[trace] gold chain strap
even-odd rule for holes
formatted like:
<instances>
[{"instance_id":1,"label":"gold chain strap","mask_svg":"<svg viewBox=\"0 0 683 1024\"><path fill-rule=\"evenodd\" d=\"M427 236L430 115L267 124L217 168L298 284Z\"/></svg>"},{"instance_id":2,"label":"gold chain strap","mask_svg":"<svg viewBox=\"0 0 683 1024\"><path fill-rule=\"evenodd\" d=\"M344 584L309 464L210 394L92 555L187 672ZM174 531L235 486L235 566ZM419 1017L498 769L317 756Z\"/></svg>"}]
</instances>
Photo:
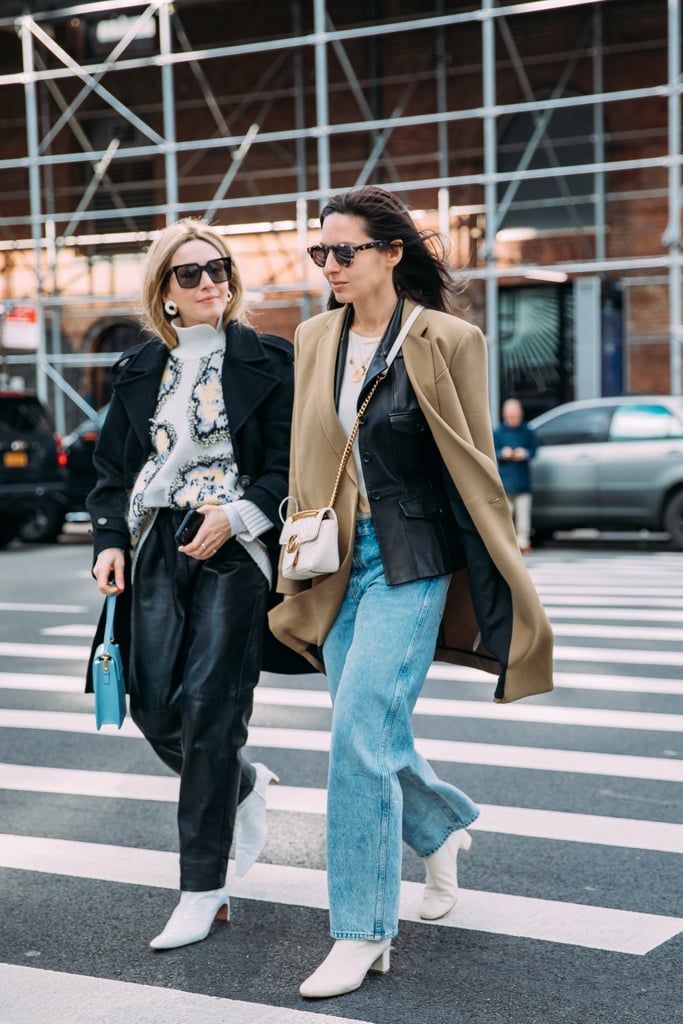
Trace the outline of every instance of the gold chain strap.
<instances>
[{"instance_id":1,"label":"gold chain strap","mask_svg":"<svg viewBox=\"0 0 683 1024\"><path fill-rule=\"evenodd\" d=\"M345 446L330 499L328 503L328 507L333 508L337 498L339 488L343 474L351 454L354 442L360 425L360 421L366 410L378 386L386 378L386 373L379 376L375 381L370 391L364 400L359 409Z\"/></svg>"}]
</instances>

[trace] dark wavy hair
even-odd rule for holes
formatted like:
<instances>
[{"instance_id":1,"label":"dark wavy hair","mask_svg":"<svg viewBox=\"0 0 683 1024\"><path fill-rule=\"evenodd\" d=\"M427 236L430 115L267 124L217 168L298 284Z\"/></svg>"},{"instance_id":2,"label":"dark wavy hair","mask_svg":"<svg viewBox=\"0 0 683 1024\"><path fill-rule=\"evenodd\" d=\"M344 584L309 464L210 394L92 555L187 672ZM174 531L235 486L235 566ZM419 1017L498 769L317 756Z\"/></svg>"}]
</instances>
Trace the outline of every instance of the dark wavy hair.
<instances>
[{"instance_id":1,"label":"dark wavy hair","mask_svg":"<svg viewBox=\"0 0 683 1024\"><path fill-rule=\"evenodd\" d=\"M393 283L398 297L406 297L426 307L448 312L455 306L455 297L459 290L447 260L447 250L442 236L435 232L417 230L407 207L394 195L378 186L357 187L341 193L327 200L320 214L321 226L329 215L334 213L354 216L363 220L368 236L373 240L390 242L401 239L403 246L403 256L393 271ZM329 309L337 308L342 304L331 294L327 304Z\"/></svg>"}]
</instances>

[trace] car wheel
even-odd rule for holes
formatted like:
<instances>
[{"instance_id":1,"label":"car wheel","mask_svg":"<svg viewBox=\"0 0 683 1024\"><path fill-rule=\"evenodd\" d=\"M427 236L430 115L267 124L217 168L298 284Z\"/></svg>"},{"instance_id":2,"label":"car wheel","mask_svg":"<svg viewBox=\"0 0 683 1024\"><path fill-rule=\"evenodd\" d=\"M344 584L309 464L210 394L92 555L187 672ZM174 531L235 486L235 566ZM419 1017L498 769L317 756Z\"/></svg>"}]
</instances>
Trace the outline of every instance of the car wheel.
<instances>
[{"instance_id":1,"label":"car wheel","mask_svg":"<svg viewBox=\"0 0 683 1024\"><path fill-rule=\"evenodd\" d=\"M21 540L26 543L49 543L55 541L61 532L64 521L64 514L60 506L50 500L35 505L19 526L18 535Z\"/></svg>"},{"instance_id":2,"label":"car wheel","mask_svg":"<svg viewBox=\"0 0 683 1024\"><path fill-rule=\"evenodd\" d=\"M669 534L672 547L677 550L683 550L683 489L672 495L667 502L664 511L664 527Z\"/></svg>"},{"instance_id":3,"label":"car wheel","mask_svg":"<svg viewBox=\"0 0 683 1024\"><path fill-rule=\"evenodd\" d=\"M4 523L0 524L0 548L4 547L18 535L19 528L19 524L15 522L11 522L9 523Z\"/></svg>"}]
</instances>

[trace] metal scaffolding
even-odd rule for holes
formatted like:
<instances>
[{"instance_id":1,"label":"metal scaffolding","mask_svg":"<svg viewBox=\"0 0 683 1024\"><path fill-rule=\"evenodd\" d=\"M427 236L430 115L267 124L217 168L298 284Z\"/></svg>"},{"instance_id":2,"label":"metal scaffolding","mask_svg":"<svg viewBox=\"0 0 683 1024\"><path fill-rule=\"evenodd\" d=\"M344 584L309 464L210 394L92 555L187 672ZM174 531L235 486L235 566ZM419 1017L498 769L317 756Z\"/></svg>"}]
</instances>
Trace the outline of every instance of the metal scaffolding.
<instances>
[{"instance_id":1,"label":"metal scaffolding","mask_svg":"<svg viewBox=\"0 0 683 1024\"><path fill-rule=\"evenodd\" d=\"M39 344L35 357L37 388L44 397L52 380L57 419L63 418L63 395L85 413L90 406L65 375L65 368L110 363L113 355L64 350L60 331L64 311L75 303L133 314L137 295L124 276L111 290L93 285L98 258L139 252L158 226L188 215L231 218L226 234L275 241L266 258L280 268L258 286L265 307L287 303L305 317L320 300L320 285L312 283L304 252L321 202L334 190L375 180L418 202L426 223L453 237L466 228L469 280L484 290L481 311L493 367L498 363L499 283L556 275L664 279L667 288L671 391L680 393L683 332L681 298L681 0L651 0L645 5L625 0L536 0L532 2L463 4L434 0L431 14L425 5L376 0L372 5L298 0L276 6L288 14L287 32L265 33L273 4L252 3L261 37L230 41L196 45L185 27L192 11L182 0L96 0L61 7L49 2L0 20L5 46L16 32L17 68L0 75L4 111L12 111L23 92L25 148L0 158L0 256L23 261L34 282L20 294L5 294L4 302L36 300ZM628 89L606 85L603 11L659 10L666 28L666 61L657 80ZM577 244L569 257L538 262L501 260L501 232L522 188L553 177L558 197L536 203L565 210ZM605 118L611 109L655 102L666 104L666 146L649 145L638 155L616 158L605 143ZM608 246L608 208L643 197L666 202L669 216L659 245L640 253ZM554 85L533 83L533 61L519 49L527 28L566 18L581 29L573 45L553 55ZM590 159L567 163L548 128L560 114L584 109L592 121ZM241 103L232 89L229 105L218 92L219 71L248 60L260 67ZM99 58L78 51L84 28L112 20L115 12L122 34ZM532 130L511 165L501 171L501 128L516 118L530 118ZM164 171L142 204L134 187L123 188L118 169L145 165L159 161ZM97 141L85 112L101 117L107 109L126 130ZM222 165L199 198L195 175L200 155ZM118 97L118 83L139 78L148 90L147 103ZM630 187L633 177L666 173L666 187ZM466 70L454 66L454 53L464 60L460 39L479 42ZM457 89L458 74L480 82L473 102ZM179 116L178 80L187 94L193 89L191 116ZM590 67L590 88L571 87L579 62ZM379 57L389 44L402 58L392 67ZM80 182L79 195L59 184L67 173ZM497 373L491 374L491 409L499 407ZM454 137L478 138L460 155ZM84 283L66 288L63 266ZM590 231L578 214L590 207ZM21 188L2 189L3 175ZM589 193L580 194L586 175L591 183ZM146 50L136 57L135 47L144 39ZM534 165L542 150L544 166Z\"/></svg>"}]
</instances>

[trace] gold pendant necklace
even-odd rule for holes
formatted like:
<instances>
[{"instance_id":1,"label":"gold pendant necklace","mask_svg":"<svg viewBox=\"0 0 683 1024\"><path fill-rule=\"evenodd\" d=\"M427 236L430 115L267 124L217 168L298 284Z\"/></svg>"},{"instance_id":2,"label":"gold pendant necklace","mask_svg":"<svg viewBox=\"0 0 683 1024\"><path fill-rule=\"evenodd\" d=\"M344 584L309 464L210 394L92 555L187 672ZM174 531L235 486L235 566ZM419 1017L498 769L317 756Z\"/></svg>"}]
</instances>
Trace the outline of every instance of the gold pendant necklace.
<instances>
[{"instance_id":1,"label":"gold pendant necklace","mask_svg":"<svg viewBox=\"0 0 683 1024\"><path fill-rule=\"evenodd\" d=\"M357 383L363 380L366 374L370 362L370 358L368 358L357 368L354 371L351 375L351 379L353 383ZM356 363L352 355L349 360L349 362L352 367L356 367Z\"/></svg>"},{"instance_id":2,"label":"gold pendant necklace","mask_svg":"<svg viewBox=\"0 0 683 1024\"><path fill-rule=\"evenodd\" d=\"M359 366L354 358L353 352L349 356L349 365L355 369L351 376L351 382L358 383L364 380L369 366L380 339L376 338L362 339L365 345L371 344L373 347L369 354Z\"/></svg>"}]
</instances>

